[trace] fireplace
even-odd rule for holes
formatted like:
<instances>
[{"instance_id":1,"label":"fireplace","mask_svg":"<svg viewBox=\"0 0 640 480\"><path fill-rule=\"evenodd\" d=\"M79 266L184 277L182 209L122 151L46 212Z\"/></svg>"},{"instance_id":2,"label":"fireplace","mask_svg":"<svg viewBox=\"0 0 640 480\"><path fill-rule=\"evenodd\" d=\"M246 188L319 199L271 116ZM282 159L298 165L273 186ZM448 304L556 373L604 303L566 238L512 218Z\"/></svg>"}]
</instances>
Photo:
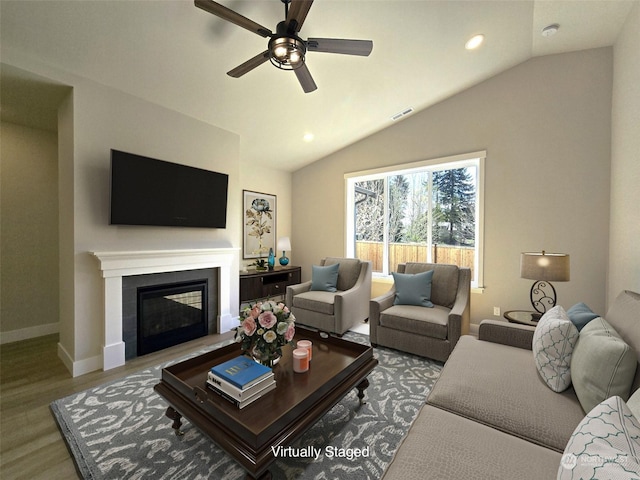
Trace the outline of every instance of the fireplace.
<instances>
[{"instance_id":1,"label":"fireplace","mask_svg":"<svg viewBox=\"0 0 640 480\"><path fill-rule=\"evenodd\" d=\"M184 276L199 270L209 270L215 273L215 281L208 280L209 293L207 295L209 332L224 333L236 327L237 321L239 290L239 247L222 247L203 249L142 251L91 252L99 260L104 284L104 340L102 364L104 371L124 364L126 359L135 357L137 348L137 288L150 285L146 283L136 285L133 296L129 295L131 282L136 282L143 277L147 278L158 274L175 275L178 277L160 281L154 280L153 284L168 284L194 280ZM133 314L128 308L133 303ZM197 278L204 278L200 273Z\"/></svg>"},{"instance_id":2,"label":"fireplace","mask_svg":"<svg viewBox=\"0 0 640 480\"><path fill-rule=\"evenodd\" d=\"M174 284L160 285L138 288L137 293L137 356L147 354L204 336L208 333L207 323L207 280L203 279L192 282L185 282Z\"/></svg>"},{"instance_id":3,"label":"fireplace","mask_svg":"<svg viewBox=\"0 0 640 480\"><path fill-rule=\"evenodd\" d=\"M122 281L122 337L125 344L125 356L127 360L191 340L208 334L219 333L217 318L220 306L219 297L219 267L186 271L154 273L124 277Z\"/></svg>"}]
</instances>

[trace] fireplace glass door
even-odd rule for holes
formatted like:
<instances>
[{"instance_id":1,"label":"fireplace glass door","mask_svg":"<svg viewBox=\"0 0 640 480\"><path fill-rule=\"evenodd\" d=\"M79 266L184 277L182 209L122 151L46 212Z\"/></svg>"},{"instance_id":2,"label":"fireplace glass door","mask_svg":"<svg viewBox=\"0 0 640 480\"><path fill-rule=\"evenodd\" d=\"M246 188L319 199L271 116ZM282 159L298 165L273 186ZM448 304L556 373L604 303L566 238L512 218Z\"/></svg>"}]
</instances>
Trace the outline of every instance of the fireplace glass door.
<instances>
[{"instance_id":1,"label":"fireplace glass door","mask_svg":"<svg viewBox=\"0 0 640 480\"><path fill-rule=\"evenodd\" d=\"M207 334L207 279L166 285L144 287L138 288L138 346L138 355L143 355L200 337Z\"/></svg>"}]
</instances>

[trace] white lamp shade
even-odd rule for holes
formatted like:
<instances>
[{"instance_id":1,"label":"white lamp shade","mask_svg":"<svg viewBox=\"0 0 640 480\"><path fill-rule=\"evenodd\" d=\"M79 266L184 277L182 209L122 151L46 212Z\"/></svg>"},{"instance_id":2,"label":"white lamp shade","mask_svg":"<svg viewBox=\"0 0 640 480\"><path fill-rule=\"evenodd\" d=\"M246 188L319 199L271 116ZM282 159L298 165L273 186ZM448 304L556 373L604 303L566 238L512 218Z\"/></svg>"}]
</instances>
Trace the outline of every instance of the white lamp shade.
<instances>
[{"instance_id":1,"label":"white lamp shade","mask_svg":"<svg viewBox=\"0 0 640 480\"><path fill-rule=\"evenodd\" d=\"M277 243L277 250L280 251L291 251L291 245L290 238L288 237L279 237Z\"/></svg>"},{"instance_id":2,"label":"white lamp shade","mask_svg":"<svg viewBox=\"0 0 640 480\"><path fill-rule=\"evenodd\" d=\"M534 280L555 281L570 281L570 257L568 254L556 253L547 253L543 251L541 252L523 252L521 255L521 265L520 263L521 278Z\"/></svg>"}]
</instances>

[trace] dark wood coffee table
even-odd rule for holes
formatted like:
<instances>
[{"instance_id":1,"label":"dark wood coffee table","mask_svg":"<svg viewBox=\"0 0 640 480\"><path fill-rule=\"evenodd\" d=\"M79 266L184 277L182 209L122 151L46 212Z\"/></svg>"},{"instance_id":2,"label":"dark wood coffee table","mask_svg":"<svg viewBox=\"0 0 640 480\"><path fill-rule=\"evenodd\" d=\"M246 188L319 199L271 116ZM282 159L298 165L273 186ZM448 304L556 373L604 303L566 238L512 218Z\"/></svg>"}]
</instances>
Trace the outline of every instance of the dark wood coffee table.
<instances>
[{"instance_id":1,"label":"dark wood coffee table","mask_svg":"<svg viewBox=\"0 0 640 480\"><path fill-rule=\"evenodd\" d=\"M277 385L275 389L241 410L215 393L208 391L205 384L207 373L212 366L233 358L241 353L239 344L232 344L163 369L161 381L154 388L169 404L166 414L172 421L176 434L180 434L181 418L185 417L222 448L246 470L249 478L270 478L269 465L275 460L272 447L288 446L316 422L351 390L357 387L360 403L369 384L366 377L378 363L371 347L333 337L324 338L316 332L306 330L297 326L295 340L310 339L313 343L313 357L310 370L302 374L293 372L291 346L283 347L283 357L274 369Z\"/></svg>"}]
</instances>

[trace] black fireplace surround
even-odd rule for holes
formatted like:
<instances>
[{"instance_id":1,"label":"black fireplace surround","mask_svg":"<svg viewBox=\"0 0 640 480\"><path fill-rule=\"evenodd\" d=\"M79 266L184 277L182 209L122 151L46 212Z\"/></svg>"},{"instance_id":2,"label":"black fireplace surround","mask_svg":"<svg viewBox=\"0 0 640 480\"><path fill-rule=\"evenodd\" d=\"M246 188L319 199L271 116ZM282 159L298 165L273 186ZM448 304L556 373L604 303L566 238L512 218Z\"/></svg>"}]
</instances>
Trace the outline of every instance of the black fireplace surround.
<instances>
[{"instance_id":1,"label":"black fireplace surround","mask_svg":"<svg viewBox=\"0 0 640 480\"><path fill-rule=\"evenodd\" d=\"M217 331L218 305L218 268L151 274L123 277L123 340L125 344L125 359L130 359L179 344Z\"/></svg>"}]
</instances>

